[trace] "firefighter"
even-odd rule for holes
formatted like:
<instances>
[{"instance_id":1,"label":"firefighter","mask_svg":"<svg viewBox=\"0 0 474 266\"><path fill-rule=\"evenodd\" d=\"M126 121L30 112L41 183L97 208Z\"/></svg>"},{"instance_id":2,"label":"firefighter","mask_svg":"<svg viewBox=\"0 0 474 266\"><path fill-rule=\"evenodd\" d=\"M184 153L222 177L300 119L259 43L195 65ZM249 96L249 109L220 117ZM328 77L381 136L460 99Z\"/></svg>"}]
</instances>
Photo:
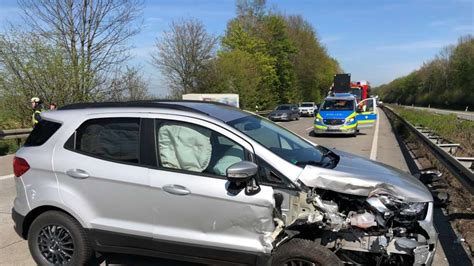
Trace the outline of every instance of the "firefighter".
<instances>
[{"instance_id":1,"label":"firefighter","mask_svg":"<svg viewBox=\"0 0 474 266\"><path fill-rule=\"evenodd\" d=\"M42 102L39 97L34 97L32 98L31 99L31 106L33 110L32 119L33 126L36 126L41 120L41 115L40 115L42 111Z\"/></svg>"}]
</instances>

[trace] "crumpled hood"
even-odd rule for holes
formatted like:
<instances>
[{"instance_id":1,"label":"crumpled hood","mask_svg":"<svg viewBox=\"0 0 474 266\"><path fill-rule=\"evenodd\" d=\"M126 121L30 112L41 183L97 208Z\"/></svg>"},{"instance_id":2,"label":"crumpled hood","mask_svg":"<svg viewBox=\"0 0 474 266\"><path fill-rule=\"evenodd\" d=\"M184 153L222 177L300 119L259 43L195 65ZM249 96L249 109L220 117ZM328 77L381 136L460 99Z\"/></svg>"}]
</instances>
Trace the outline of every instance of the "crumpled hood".
<instances>
[{"instance_id":1,"label":"crumpled hood","mask_svg":"<svg viewBox=\"0 0 474 266\"><path fill-rule=\"evenodd\" d=\"M337 150L333 150L340 158L339 162L334 169L329 169L308 165L304 169L300 174L298 178L302 183L309 187L317 187L342 193L363 196L367 196L377 185L391 189L396 195L401 197L408 202L428 202L433 201L432 195L423 183L411 175L393 167L358 156Z\"/></svg>"},{"instance_id":2,"label":"crumpled hood","mask_svg":"<svg viewBox=\"0 0 474 266\"><path fill-rule=\"evenodd\" d=\"M320 116L324 119L343 119L355 112L353 111L321 111L319 112Z\"/></svg>"}]
</instances>

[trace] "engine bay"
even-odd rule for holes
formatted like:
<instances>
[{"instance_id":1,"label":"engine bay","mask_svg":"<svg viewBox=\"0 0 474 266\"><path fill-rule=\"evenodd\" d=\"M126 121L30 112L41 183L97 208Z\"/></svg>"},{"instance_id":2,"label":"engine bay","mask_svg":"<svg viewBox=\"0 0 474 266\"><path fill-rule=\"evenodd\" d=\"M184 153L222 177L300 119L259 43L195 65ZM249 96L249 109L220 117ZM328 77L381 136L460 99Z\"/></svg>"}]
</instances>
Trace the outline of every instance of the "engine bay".
<instances>
[{"instance_id":1,"label":"engine bay","mask_svg":"<svg viewBox=\"0 0 474 266\"><path fill-rule=\"evenodd\" d=\"M296 234L302 238L312 239L331 250L345 262L349 264L389 265L422 265L427 263L430 253L434 252L435 244L430 240L435 232L431 232L428 225L432 216L432 204L428 202L419 202L411 203L398 196L388 187L381 185L373 189L368 196L362 196L347 194L319 188L305 188L306 192L291 192L287 198L282 194L289 192L275 193L276 210L275 221L277 225L273 235L277 236L274 243L278 246L290 237Z\"/></svg>"}]
</instances>

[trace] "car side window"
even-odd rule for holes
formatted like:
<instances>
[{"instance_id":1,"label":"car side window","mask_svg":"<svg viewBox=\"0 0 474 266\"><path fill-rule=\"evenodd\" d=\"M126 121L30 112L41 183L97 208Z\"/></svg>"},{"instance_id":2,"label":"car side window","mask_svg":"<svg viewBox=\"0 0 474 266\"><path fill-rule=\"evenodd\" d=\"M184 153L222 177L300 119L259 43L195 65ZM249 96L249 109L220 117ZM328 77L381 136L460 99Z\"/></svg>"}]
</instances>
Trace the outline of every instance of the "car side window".
<instances>
[{"instance_id":1,"label":"car side window","mask_svg":"<svg viewBox=\"0 0 474 266\"><path fill-rule=\"evenodd\" d=\"M273 167L261 158L257 156L257 160L259 168L259 175L261 183L261 184L265 185L269 185L274 187L285 188L295 188L293 184L288 180L279 172Z\"/></svg>"},{"instance_id":2,"label":"car side window","mask_svg":"<svg viewBox=\"0 0 474 266\"><path fill-rule=\"evenodd\" d=\"M172 121L157 121L157 128L156 132L157 144L157 155L160 166L166 168L222 176L226 176L226 172L228 167L237 162L245 160L245 151L243 147L230 139L212 130L194 124Z\"/></svg>"},{"instance_id":3,"label":"car side window","mask_svg":"<svg viewBox=\"0 0 474 266\"><path fill-rule=\"evenodd\" d=\"M371 99L367 99L365 103L366 103L366 111L374 111L374 109L373 100Z\"/></svg>"},{"instance_id":4,"label":"car side window","mask_svg":"<svg viewBox=\"0 0 474 266\"><path fill-rule=\"evenodd\" d=\"M99 119L92 119L87 121L82 124L65 144L65 148L103 159L131 163L139 163L140 145L140 118L101 118Z\"/></svg>"}]
</instances>

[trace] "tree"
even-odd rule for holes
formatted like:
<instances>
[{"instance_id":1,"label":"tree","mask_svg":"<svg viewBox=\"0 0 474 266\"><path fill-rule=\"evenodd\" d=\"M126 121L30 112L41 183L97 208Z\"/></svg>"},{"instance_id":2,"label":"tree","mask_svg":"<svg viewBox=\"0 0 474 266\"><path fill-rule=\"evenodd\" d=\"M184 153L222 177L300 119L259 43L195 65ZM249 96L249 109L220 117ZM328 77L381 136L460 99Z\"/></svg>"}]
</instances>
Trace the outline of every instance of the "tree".
<instances>
[{"instance_id":1,"label":"tree","mask_svg":"<svg viewBox=\"0 0 474 266\"><path fill-rule=\"evenodd\" d=\"M211 67L205 75L200 76L200 92L228 92L239 93L242 106L253 110L257 105L261 109L273 108L276 103L294 103L303 100L319 101L331 84L333 75L340 70L338 62L334 59L328 56L326 49L320 44L311 25L299 16L292 16L286 17L282 15L269 13L266 9L264 0L242 0L237 2L237 17L229 21L225 34L221 40L221 48L216 59L212 61Z\"/></svg>"},{"instance_id":2,"label":"tree","mask_svg":"<svg viewBox=\"0 0 474 266\"><path fill-rule=\"evenodd\" d=\"M173 96L178 97L182 94L198 91L198 78L201 74L201 72L205 71L208 63L213 57L218 39L206 32L203 23L194 19L190 19L172 23L169 30L164 32L163 38L157 40L156 45L157 51L152 56L153 64L160 69L163 75L167 77Z\"/></svg>"},{"instance_id":3,"label":"tree","mask_svg":"<svg viewBox=\"0 0 474 266\"><path fill-rule=\"evenodd\" d=\"M278 77L273 66L273 62L269 62L270 58L266 57L261 54L252 54L248 52L240 50L235 50L229 52L219 53L218 57L212 61L205 77L201 77L202 84L200 92L225 93L235 93L239 94L240 102L240 107L249 110L253 110L257 109L261 110L271 108L278 102L277 96L274 92L274 84L278 82Z\"/></svg>"},{"instance_id":4,"label":"tree","mask_svg":"<svg viewBox=\"0 0 474 266\"><path fill-rule=\"evenodd\" d=\"M24 13L23 19L32 31L40 35L50 44L58 47L63 53L70 66L70 78L69 83L73 89L69 97L77 101L97 100L97 96L102 96L104 91L108 88L104 84L108 75L129 58L128 52L131 47L126 42L139 32L139 26L135 22L141 13L142 3L137 0L110 0L94 1L86 0L82 1L70 0L19 0L19 4Z\"/></svg>"},{"instance_id":5,"label":"tree","mask_svg":"<svg viewBox=\"0 0 474 266\"><path fill-rule=\"evenodd\" d=\"M31 121L31 109L29 109L29 99L34 96L39 97L46 103L55 102L60 105L73 102L71 96L74 90L71 86L69 82L71 78L71 66L68 60L64 56L62 49L44 42L42 37L34 33L26 34L12 30L0 37L0 89L1 99L0 104L6 116L13 118L24 125L29 125Z\"/></svg>"},{"instance_id":6,"label":"tree","mask_svg":"<svg viewBox=\"0 0 474 266\"><path fill-rule=\"evenodd\" d=\"M319 102L327 93L328 89L331 85L334 74L341 72L338 62L329 56L326 50L321 44L318 39L314 29L310 23L306 21L300 16L293 15L285 17L288 35L297 50L290 58L296 77L296 84L300 91L302 98L306 101L312 101Z\"/></svg>"},{"instance_id":7,"label":"tree","mask_svg":"<svg viewBox=\"0 0 474 266\"><path fill-rule=\"evenodd\" d=\"M267 15L262 20L262 30L260 31L261 37L265 41L267 53L272 57L275 58L275 66L277 74L279 78L279 83L276 89L281 103L291 103L300 102L301 98L300 92L295 81L295 77L294 68L290 60L292 55L297 52L296 48L288 35L286 29L286 22L281 16L273 15Z\"/></svg>"},{"instance_id":8,"label":"tree","mask_svg":"<svg viewBox=\"0 0 474 266\"><path fill-rule=\"evenodd\" d=\"M432 60L424 63L422 67L406 76L398 78L387 84L380 86L377 91L385 102L396 102L402 104L413 104L425 106L429 105L435 107L462 109L468 107L472 108L474 101L474 76L471 74L474 73L474 38L469 35L460 38L456 46L450 46L443 48L437 56Z\"/></svg>"},{"instance_id":9,"label":"tree","mask_svg":"<svg viewBox=\"0 0 474 266\"><path fill-rule=\"evenodd\" d=\"M111 83L111 94L107 98L112 101L129 101L146 100L152 98L148 93L148 82L144 80L143 76L140 73L140 69L136 67L129 67L127 66L124 72L119 72L116 76Z\"/></svg>"}]
</instances>

